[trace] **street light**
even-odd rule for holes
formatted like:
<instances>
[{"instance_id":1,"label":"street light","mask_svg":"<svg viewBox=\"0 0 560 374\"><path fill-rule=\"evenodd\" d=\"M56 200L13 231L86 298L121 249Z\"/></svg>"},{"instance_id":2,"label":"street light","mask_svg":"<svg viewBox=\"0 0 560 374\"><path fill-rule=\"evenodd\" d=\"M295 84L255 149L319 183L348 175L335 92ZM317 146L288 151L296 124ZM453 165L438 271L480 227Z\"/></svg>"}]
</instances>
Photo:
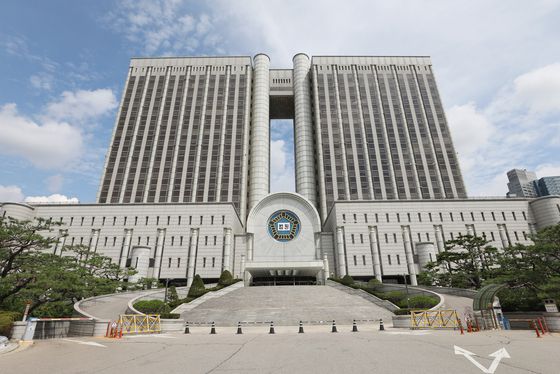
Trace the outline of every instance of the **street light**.
<instances>
[{"instance_id":1,"label":"street light","mask_svg":"<svg viewBox=\"0 0 560 374\"><path fill-rule=\"evenodd\" d=\"M406 274L403 274L403 278L404 280L405 286L407 297L407 309L410 309L409 296L408 284L407 281Z\"/></svg>"}]
</instances>

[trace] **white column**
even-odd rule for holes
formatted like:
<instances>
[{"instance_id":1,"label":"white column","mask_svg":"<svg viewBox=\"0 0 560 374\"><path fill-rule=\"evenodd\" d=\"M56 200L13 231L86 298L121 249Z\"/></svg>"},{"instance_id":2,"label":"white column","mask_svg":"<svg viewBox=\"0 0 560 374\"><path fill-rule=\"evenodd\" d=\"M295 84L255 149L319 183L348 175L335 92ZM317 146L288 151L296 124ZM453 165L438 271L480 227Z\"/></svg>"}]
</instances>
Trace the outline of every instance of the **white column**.
<instances>
[{"instance_id":1,"label":"white column","mask_svg":"<svg viewBox=\"0 0 560 374\"><path fill-rule=\"evenodd\" d=\"M93 230L92 231L92 236L89 250L94 252L95 253L97 249L100 231L100 229L95 229Z\"/></svg>"},{"instance_id":2,"label":"white column","mask_svg":"<svg viewBox=\"0 0 560 374\"><path fill-rule=\"evenodd\" d=\"M126 262L129 253L133 230L131 229L125 229L125 238L122 251L121 256L119 263L119 267L123 268L126 266Z\"/></svg>"},{"instance_id":3,"label":"white column","mask_svg":"<svg viewBox=\"0 0 560 374\"><path fill-rule=\"evenodd\" d=\"M323 257L323 268L324 280L324 284L326 284L327 280L328 279L330 275L330 271L329 266L327 254L324 254Z\"/></svg>"},{"instance_id":4,"label":"white column","mask_svg":"<svg viewBox=\"0 0 560 374\"><path fill-rule=\"evenodd\" d=\"M241 279L243 279L244 285L245 286L249 286L248 282L248 278L245 273L245 268L246 262L245 255L241 255L241 259L240 270Z\"/></svg>"},{"instance_id":5,"label":"white column","mask_svg":"<svg viewBox=\"0 0 560 374\"><path fill-rule=\"evenodd\" d=\"M506 232L505 225L501 224L498 225L499 234L502 244L503 248L505 248L509 246L509 243Z\"/></svg>"},{"instance_id":6,"label":"white column","mask_svg":"<svg viewBox=\"0 0 560 374\"><path fill-rule=\"evenodd\" d=\"M342 277L346 275L346 264L344 250L344 245L345 247L344 241L343 228L341 227L337 227L336 231L337 235L337 243L336 247L338 260L338 277Z\"/></svg>"},{"instance_id":7,"label":"white column","mask_svg":"<svg viewBox=\"0 0 560 374\"><path fill-rule=\"evenodd\" d=\"M129 277L129 282L135 283L141 279L148 276L149 263L150 247L135 247L132 249L131 260L131 268L135 268L137 273Z\"/></svg>"},{"instance_id":8,"label":"white column","mask_svg":"<svg viewBox=\"0 0 560 374\"><path fill-rule=\"evenodd\" d=\"M378 249L378 241L376 227L374 226L369 226L370 247L372 255L373 268L374 272L375 278L381 282L382 281L382 277L380 261Z\"/></svg>"},{"instance_id":9,"label":"white column","mask_svg":"<svg viewBox=\"0 0 560 374\"><path fill-rule=\"evenodd\" d=\"M252 110L251 141L250 166L249 177L249 211L259 201L269 193L269 187L270 175L269 171L270 165L270 143L269 112L269 68L270 62L269 57L263 54L259 54L254 57L254 68Z\"/></svg>"},{"instance_id":10,"label":"white column","mask_svg":"<svg viewBox=\"0 0 560 374\"><path fill-rule=\"evenodd\" d=\"M316 260L320 260L321 258L322 249L321 238L321 234L319 233L315 233L315 258Z\"/></svg>"},{"instance_id":11,"label":"white column","mask_svg":"<svg viewBox=\"0 0 560 374\"><path fill-rule=\"evenodd\" d=\"M403 226L403 233L402 231L404 245L405 253L411 285L416 286L417 282L415 266L412 252L409 232L409 228L407 226Z\"/></svg>"},{"instance_id":12,"label":"white column","mask_svg":"<svg viewBox=\"0 0 560 374\"><path fill-rule=\"evenodd\" d=\"M223 268L224 272L226 270L231 272L231 257L232 229L230 228L225 228L224 231L224 257L223 261L224 261Z\"/></svg>"},{"instance_id":13,"label":"white column","mask_svg":"<svg viewBox=\"0 0 560 374\"><path fill-rule=\"evenodd\" d=\"M440 225L435 225L434 228L435 232L436 242L438 253L444 252L445 246L443 238L442 230Z\"/></svg>"},{"instance_id":14,"label":"white column","mask_svg":"<svg viewBox=\"0 0 560 374\"><path fill-rule=\"evenodd\" d=\"M468 224L466 225L467 235L474 236L475 236L474 227L472 224Z\"/></svg>"},{"instance_id":15,"label":"white column","mask_svg":"<svg viewBox=\"0 0 560 374\"><path fill-rule=\"evenodd\" d=\"M188 263L187 278L187 287L190 287L193 281L195 268L195 263L197 255L199 228L192 228L191 233L189 253Z\"/></svg>"},{"instance_id":16,"label":"white column","mask_svg":"<svg viewBox=\"0 0 560 374\"><path fill-rule=\"evenodd\" d=\"M154 262L154 266L153 277L157 279L159 278L163 251L166 231L166 229L159 229L158 227L157 232L158 232L157 237L157 241L155 253L154 258L155 258Z\"/></svg>"},{"instance_id":17,"label":"white column","mask_svg":"<svg viewBox=\"0 0 560 374\"><path fill-rule=\"evenodd\" d=\"M247 234L247 254L246 261L253 261L253 255L254 251L253 250L253 244L254 238L253 234Z\"/></svg>"},{"instance_id":18,"label":"white column","mask_svg":"<svg viewBox=\"0 0 560 374\"><path fill-rule=\"evenodd\" d=\"M294 100L294 139L295 161L296 192L302 195L310 201L313 205L317 205L316 197L317 193L316 188L314 154L313 129L311 102L310 75L310 70L311 64L308 56L301 52L293 57L293 78Z\"/></svg>"},{"instance_id":19,"label":"white column","mask_svg":"<svg viewBox=\"0 0 560 374\"><path fill-rule=\"evenodd\" d=\"M60 256L62 256L62 252L63 253L66 240L66 238L68 235L67 229L63 229L59 230L59 240L57 246L55 249L54 253L56 256L56 251L59 246L60 248Z\"/></svg>"}]
</instances>

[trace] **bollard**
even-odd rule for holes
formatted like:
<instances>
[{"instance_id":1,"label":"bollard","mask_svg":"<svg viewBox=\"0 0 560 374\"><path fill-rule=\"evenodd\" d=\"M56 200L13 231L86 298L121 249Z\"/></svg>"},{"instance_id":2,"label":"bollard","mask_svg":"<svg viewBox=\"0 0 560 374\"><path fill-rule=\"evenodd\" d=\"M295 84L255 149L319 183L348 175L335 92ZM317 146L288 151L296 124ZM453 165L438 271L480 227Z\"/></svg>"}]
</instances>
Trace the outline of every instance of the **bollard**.
<instances>
[{"instance_id":1,"label":"bollard","mask_svg":"<svg viewBox=\"0 0 560 374\"><path fill-rule=\"evenodd\" d=\"M210 335L211 334L216 334L215 323L216 322L212 322L211 327Z\"/></svg>"},{"instance_id":2,"label":"bollard","mask_svg":"<svg viewBox=\"0 0 560 374\"><path fill-rule=\"evenodd\" d=\"M189 324L190 323L186 322L185 327L184 334L190 334Z\"/></svg>"},{"instance_id":3,"label":"bollard","mask_svg":"<svg viewBox=\"0 0 560 374\"><path fill-rule=\"evenodd\" d=\"M238 322L237 327L237 333L235 334L242 334L241 322Z\"/></svg>"},{"instance_id":4,"label":"bollard","mask_svg":"<svg viewBox=\"0 0 560 374\"><path fill-rule=\"evenodd\" d=\"M463 335L464 335L464 331L461 321L459 319L457 320L460 330L460 334Z\"/></svg>"},{"instance_id":5,"label":"bollard","mask_svg":"<svg viewBox=\"0 0 560 374\"><path fill-rule=\"evenodd\" d=\"M274 324L272 320L270 323L269 335L270 334L275 334Z\"/></svg>"},{"instance_id":6,"label":"bollard","mask_svg":"<svg viewBox=\"0 0 560 374\"><path fill-rule=\"evenodd\" d=\"M384 320L380 319L379 331L383 331L385 330L383 321Z\"/></svg>"},{"instance_id":7,"label":"bollard","mask_svg":"<svg viewBox=\"0 0 560 374\"><path fill-rule=\"evenodd\" d=\"M304 333L303 324L303 322L301 321L299 321L299 329L298 333Z\"/></svg>"},{"instance_id":8,"label":"bollard","mask_svg":"<svg viewBox=\"0 0 560 374\"><path fill-rule=\"evenodd\" d=\"M542 333L543 336L545 334L545 330L542 323L540 318L537 319L538 323L538 324Z\"/></svg>"},{"instance_id":9,"label":"bollard","mask_svg":"<svg viewBox=\"0 0 560 374\"><path fill-rule=\"evenodd\" d=\"M535 330L537 338L540 338L541 337L536 324L533 319L530 323L530 327L533 327Z\"/></svg>"},{"instance_id":10,"label":"bollard","mask_svg":"<svg viewBox=\"0 0 560 374\"><path fill-rule=\"evenodd\" d=\"M111 323L113 322L109 322L107 325L107 329L105 337L110 337L110 331Z\"/></svg>"},{"instance_id":11,"label":"bollard","mask_svg":"<svg viewBox=\"0 0 560 374\"><path fill-rule=\"evenodd\" d=\"M355 320L353 320L352 332L358 332L358 330L357 325Z\"/></svg>"},{"instance_id":12,"label":"bollard","mask_svg":"<svg viewBox=\"0 0 560 374\"><path fill-rule=\"evenodd\" d=\"M549 333L550 331L546 322L546 319L544 318L542 318L542 322L544 326L546 332Z\"/></svg>"},{"instance_id":13,"label":"bollard","mask_svg":"<svg viewBox=\"0 0 560 374\"><path fill-rule=\"evenodd\" d=\"M338 332L337 329L336 324L334 319L332 324L332 328L331 332L333 333L337 333Z\"/></svg>"}]
</instances>

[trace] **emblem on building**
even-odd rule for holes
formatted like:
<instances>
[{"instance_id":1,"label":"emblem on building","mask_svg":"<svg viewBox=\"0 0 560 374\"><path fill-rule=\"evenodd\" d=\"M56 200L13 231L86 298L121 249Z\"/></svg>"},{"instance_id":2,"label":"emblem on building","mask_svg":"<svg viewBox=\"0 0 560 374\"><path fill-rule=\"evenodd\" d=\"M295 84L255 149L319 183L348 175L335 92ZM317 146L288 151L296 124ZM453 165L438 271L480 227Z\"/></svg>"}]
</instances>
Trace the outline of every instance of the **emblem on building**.
<instances>
[{"instance_id":1,"label":"emblem on building","mask_svg":"<svg viewBox=\"0 0 560 374\"><path fill-rule=\"evenodd\" d=\"M300 221L296 214L290 211L286 210L280 210L273 213L270 217L268 221L268 231L271 237L277 241L282 242L286 242L292 240L298 236L301 226Z\"/></svg>"}]
</instances>

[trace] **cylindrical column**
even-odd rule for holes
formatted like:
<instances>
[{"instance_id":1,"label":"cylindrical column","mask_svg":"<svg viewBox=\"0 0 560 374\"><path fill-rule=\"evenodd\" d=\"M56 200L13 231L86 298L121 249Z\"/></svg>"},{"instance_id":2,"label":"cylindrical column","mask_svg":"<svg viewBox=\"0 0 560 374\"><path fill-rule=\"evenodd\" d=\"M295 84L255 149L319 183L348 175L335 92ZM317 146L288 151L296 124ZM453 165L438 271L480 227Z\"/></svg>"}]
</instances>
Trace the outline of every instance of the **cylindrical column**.
<instances>
[{"instance_id":1,"label":"cylindrical column","mask_svg":"<svg viewBox=\"0 0 560 374\"><path fill-rule=\"evenodd\" d=\"M369 226L370 248L372 256L373 267L374 271L375 278L381 282L382 280L380 261L378 249L378 243L376 227L374 226Z\"/></svg>"},{"instance_id":2,"label":"cylindrical column","mask_svg":"<svg viewBox=\"0 0 560 374\"><path fill-rule=\"evenodd\" d=\"M190 287L193 281L195 268L195 263L197 255L198 242L199 228L191 228L191 235L189 253L188 263L187 278L187 287Z\"/></svg>"},{"instance_id":3,"label":"cylindrical column","mask_svg":"<svg viewBox=\"0 0 560 374\"><path fill-rule=\"evenodd\" d=\"M444 251L445 246L444 242L443 237L441 226L437 225L434 226L436 241L438 253L440 253Z\"/></svg>"},{"instance_id":4,"label":"cylindrical column","mask_svg":"<svg viewBox=\"0 0 560 374\"><path fill-rule=\"evenodd\" d=\"M224 231L224 261L223 268L224 272L226 270L231 272L231 251L232 233L232 229L230 228L225 228Z\"/></svg>"},{"instance_id":5,"label":"cylindrical column","mask_svg":"<svg viewBox=\"0 0 560 374\"><path fill-rule=\"evenodd\" d=\"M428 263L436 260L436 254L434 244L430 242L421 242L416 244L416 251L418 255L418 259L419 267L423 270Z\"/></svg>"},{"instance_id":6,"label":"cylindrical column","mask_svg":"<svg viewBox=\"0 0 560 374\"><path fill-rule=\"evenodd\" d=\"M323 266L324 280L324 284L326 284L327 280L328 279L330 275L330 271L329 266L327 254L324 254L323 257Z\"/></svg>"},{"instance_id":7,"label":"cylindrical column","mask_svg":"<svg viewBox=\"0 0 560 374\"><path fill-rule=\"evenodd\" d=\"M159 278L161 264L164 245L166 229L157 229L157 243L154 257L155 259L154 269L153 273L153 277L157 279Z\"/></svg>"},{"instance_id":8,"label":"cylindrical column","mask_svg":"<svg viewBox=\"0 0 560 374\"><path fill-rule=\"evenodd\" d=\"M312 204L316 205L316 187L314 153L313 128L311 101L310 78L310 68L311 64L308 56L302 53L293 56L293 79L294 101L294 137L295 159L296 192L302 195L309 200Z\"/></svg>"},{"instance_id":9,"label":"cylindrical column","mask_svg":"<svg viewBox=\"0 0 560 374\"><path fill-rule=\"evenodd\" d=\"M246 261L245 259L245 255L241 255L240 274L242 280L243 278L244 284L244 286L249 286L248 281L248 277L246 277L245 270Z\"/></svg>"},{"instance_id":10,"label":"cylindrical column","mask_svg":"<svg viewBox=\"0 0 560 374\"><path fill-rule=\"evenodd\" d=\"M126 260L127 260L130 248L131 241L133 229L125 229L125 237L123 247L121 254L121 257L119 262L119 266L123 269L126 265Z\"/></svg>"},{"instance_id":11,"label":"cylindrical column","mask_svg":"<svg viewBox=\"0 0 560 374\"><path fill-rule=\"evenodd\" d=\"M249 183L249 211L259 201L269 193L270 175L269 171L270 167L270 144L269 115L269 69L270 61L268 56L263 54L258 54L253 58L254 68L252 110L251 139Z\"/></svg>"},{"instance_id":12,"label":"cylindrical column","mask_svg":"<svg viewBox=\"0 0 560 374\"><path fill-rule=\"evenodd\" d=\"M321 246L322 248L321 239L321 234L319 233L315 233L315 259L320 261L322 252Z\"/></svg>"},{"instance_id":13,"label":"cylindrical column","mask_svg":"<svg viewBox=\"0 0 560 374\"><path fill-rule=\"evenodd\" d=\"M95 253L97 249L100 231L100 229L96 229L92 230L92 237L90 246L89 250L94 252Z\"/></svg>"},{"instance_id":14,"label":"cylindrical column","mask_svg":"<svg viewBox=\"0 0 560 374\"><path fill-rule=\"evenodd\" d=\"M347 274L346 271L346 264L344 250L344 239L343 228L338 226L336 230L337 234L337 243L336 247L338 260L338 275L339 277L343 277Z\"/></svg>"},{"instance_id":15,"label":"cylindrical column","mask_svg":"<svg viewBox=\"0 0 560 374\"><path fill-rule=\"evenodd\" d=\"M474 225L470 224L468 224L466 225L467 235L474 236L475 236L474 227Z\"/></svg>"},{"instance_id":16,"label":"cylindrical column","mask_svg":"<svg viewBox=\"0 0 560 374\"><path fill-rule=\"evenodd\" d=\"M129 282L134 283L138 281L142 278L144 278L148 276L149 261L150 249L149 247L143 247L137 246L132 249L131 262L131 267L135 269L137 273L129 277Z\"/></svg>"},{"instance_id":17,"label":"cylindrical column","mask_svg":"<svg viewBox=\"0 0 560 374\"><path fill-rule=\"evenodd\" d=\"M253 261L254 256L253 255L254 251L253 250L253 244L254 238L252 234L247 234L247 252L246 261Z\"/></svg>"},{"instance_id":18,"label":"cylindrical column","mask_svg":"<svg viewBox=\"0 0 560 374\"><path fill-rule=\"evenodd\" d=\"M503 248L505 248L509 246L509 242L507 237L505 225L500 225L502 224L498 225L499 234Z\"/></svg>"},{"instance_id":19,"label":"cylindrical column","mask_svg":"<svg viewBox=\"0 0 560 374\"><path fill-rule=\"evenodd\" d=\"M409 232L409 228L403 225L403 233L402 231L404 245L405 253L410 281L411 285L416 286L417 282L415 266L412 252Z\"/></svg>"}]
</instances>

